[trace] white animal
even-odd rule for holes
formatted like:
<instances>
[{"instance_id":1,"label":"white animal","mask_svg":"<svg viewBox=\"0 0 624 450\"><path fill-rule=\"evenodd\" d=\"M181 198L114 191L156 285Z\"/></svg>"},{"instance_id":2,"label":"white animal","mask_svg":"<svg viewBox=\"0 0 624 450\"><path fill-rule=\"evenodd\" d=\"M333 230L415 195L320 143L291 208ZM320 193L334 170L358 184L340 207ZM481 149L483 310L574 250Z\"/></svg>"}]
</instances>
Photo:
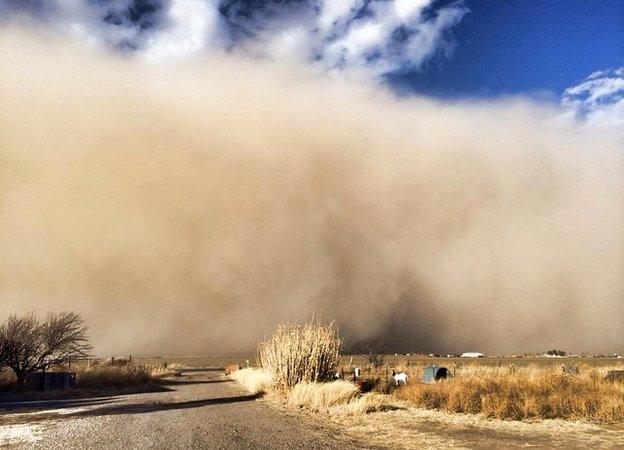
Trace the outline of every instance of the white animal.
<instances>
[{"instance_id":1,"label":"white animal","mask_svg":"<svg viewBox=\"0 0 624 450\"><path fill-rule=\"evenodd\" d=\"M408 377L406 373L404 372L400 372L402 373L393 373L393 375L396 385L399 386L400 382L403 382L404 385L406 385Z\"/></svg>"}]
</instances>

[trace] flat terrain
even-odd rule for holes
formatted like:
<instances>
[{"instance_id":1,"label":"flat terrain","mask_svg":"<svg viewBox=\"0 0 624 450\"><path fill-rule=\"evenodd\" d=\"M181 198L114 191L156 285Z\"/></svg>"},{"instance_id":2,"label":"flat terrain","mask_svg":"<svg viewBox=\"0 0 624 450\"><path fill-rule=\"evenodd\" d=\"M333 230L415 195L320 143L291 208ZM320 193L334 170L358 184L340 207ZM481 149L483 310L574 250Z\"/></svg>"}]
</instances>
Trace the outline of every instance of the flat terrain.
<instances>
[{"instance_id":1,"label":"flat terrain","mask_svg":"<svg viewBox=\"0 0 624 450\"><path fill-rule=\"evenodd\" d=\"M384 363L391 369L395 367L423 367L430 364L446 367L450 369L456 368L460 371L464 368L479 366L505 368L513 363L517 368L529 366L560 369L564 365L568 366L593 367L618 367L624 370L624 358L608 357L550 357L540 356L506 357L464 358L456 357L433 357L418 355L396 355L383 355ZM134 358L136 362L144 364L157 364L165 362L192 367L223 367L231 363L236 363L244 367L247 360L252 365L256 365L256 357L252 355L238 355L234 356L214 357L207 356L183 357L168 357ZM341 364L344 368L348 368L352 365L360 366L366 372L367 359L361 355L341 355Z\"/></svg>"},{"instance_id":2,"label":"flat terrain","mask_svg":"<svg viewBox=\"0 0 624 450\"><path fill-rule=\"evenodd\" d=\"M43 401L0 404L0 446L20 448L111 448L116 449L139 448L228 448L256 449L263 448L356 448L356 443L349 444L349 439L335 427L309 417L299 417L274 408L239 389L235 383L224 380L221 371L190 371L163 386L163 391L97 398Z\"/></svg>"},{"instance_id":3,"label":"flat terrain","mask_svg":"<svg viewBox=\"0 0 624 450\"><path fill-rule=\"evenodd\" d=\"M234 383L226 380L221 371L191 369L149 392L77 399L0 403L0 447L19 448L111 448L115 449L138 448L224 448L232 449L293 448L415 448L588 448L624 448L624 430L585 423L553 420L532 423L482 419L473 415L450 414L413 408L360 416L332 417L294 411L276 403L247 394Z\"/></svg>"}]
</instances>

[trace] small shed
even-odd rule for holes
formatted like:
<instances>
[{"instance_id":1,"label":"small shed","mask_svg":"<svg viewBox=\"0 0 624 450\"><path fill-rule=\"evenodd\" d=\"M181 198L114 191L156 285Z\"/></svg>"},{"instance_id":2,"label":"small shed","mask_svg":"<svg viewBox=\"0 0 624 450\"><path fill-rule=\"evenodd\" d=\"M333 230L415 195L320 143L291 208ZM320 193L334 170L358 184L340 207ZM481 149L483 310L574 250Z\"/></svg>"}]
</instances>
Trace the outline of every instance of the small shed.
<instances>
[{"instance_id":1,"label":"small shed","mask_svg":"<svg viewBox=\"0 0 624 450\"><path fill-rule=\"evenodd\" d=\"M39 373L34 373L29 376L28 381L29 386L33 389L41 391L60 390L71 388L75 386L76 374L75 372L43 372Z\"/></svg>"},{"instance_id":2,"label":"small shed","mask_svg":"<svg viewBox=\"0 0 624 450\"><path fill-rule=\"evenodd\" d=\"M438 366L434 365L429 365L424 368L422 382L426 384L431 384L441 380L446 379L450 376L449 370L445 367Z\"/></svg>"}]
</instances>

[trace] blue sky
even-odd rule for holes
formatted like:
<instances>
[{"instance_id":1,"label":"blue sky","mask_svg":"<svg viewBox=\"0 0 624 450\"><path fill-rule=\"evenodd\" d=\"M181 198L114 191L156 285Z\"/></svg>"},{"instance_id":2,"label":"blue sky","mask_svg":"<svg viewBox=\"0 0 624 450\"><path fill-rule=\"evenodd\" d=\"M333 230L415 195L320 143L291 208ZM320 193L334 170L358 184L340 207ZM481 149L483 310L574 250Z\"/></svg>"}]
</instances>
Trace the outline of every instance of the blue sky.
<instances>
[{"instance_id":1,"label":"blue sky","mask_svg":"<svg viewBox=\"0 0 624 450\"><path fill-rule=\"evenodd\" d=\"M416 93L444 99L467 98L488 98L512 95L522 95L558 103L571 89L581 98L564 98L564 103L586 113L606 103L617 105L617 115L624 110L624 0L0 0L0 26L15 17L26 18L35 24L102 44L111 49L158 61L214 52L229 52L288 62L299 61L334 74L351 73L373 83L388 83L400 93ZM598 71L604 71L601 81L583 85L589 76Z\"/></svg>"},{"instance_id":2,"label":"blue sky","mask_svg":"<svg viewBox=\"0 0 624 450\"><path fill-rule=\"evenodd\" d=\"M545 91L560 94L568 87L577 83L593 72L624 65L624 0L469 0L465 3L469 10L459 25L450 31L455 42L455 48L450 56L433 58L419 70L393 77L394 83L400 87L440 97L482 97L526 93L541 96Z\"/></svg>"}]
</instances>

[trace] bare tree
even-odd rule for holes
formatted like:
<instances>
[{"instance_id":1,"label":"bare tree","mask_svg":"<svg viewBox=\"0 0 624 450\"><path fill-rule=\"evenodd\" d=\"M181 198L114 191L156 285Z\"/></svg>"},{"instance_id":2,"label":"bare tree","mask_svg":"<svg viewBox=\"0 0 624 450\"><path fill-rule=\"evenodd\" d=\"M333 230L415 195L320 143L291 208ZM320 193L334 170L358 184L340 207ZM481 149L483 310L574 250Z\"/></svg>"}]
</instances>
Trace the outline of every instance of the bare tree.
<instances>
[{"instance_id":1,"label":"bare tree","mask_svg":"<svg viewBox=\"0 0 624 450\"><path fill-rule=\"evenodd\" d=\"M18 386L22 386L30 374L42 370L46 370L50 367L66 363L73 359L86 357L92 348L89 344L86 332L87 328L79 315L74 312L49 313L45 320L40 320L31 312L23 316L12 315L0 327L0 366L4 365L12 369L16 375Z\"/></svg>"}]
</instances>

